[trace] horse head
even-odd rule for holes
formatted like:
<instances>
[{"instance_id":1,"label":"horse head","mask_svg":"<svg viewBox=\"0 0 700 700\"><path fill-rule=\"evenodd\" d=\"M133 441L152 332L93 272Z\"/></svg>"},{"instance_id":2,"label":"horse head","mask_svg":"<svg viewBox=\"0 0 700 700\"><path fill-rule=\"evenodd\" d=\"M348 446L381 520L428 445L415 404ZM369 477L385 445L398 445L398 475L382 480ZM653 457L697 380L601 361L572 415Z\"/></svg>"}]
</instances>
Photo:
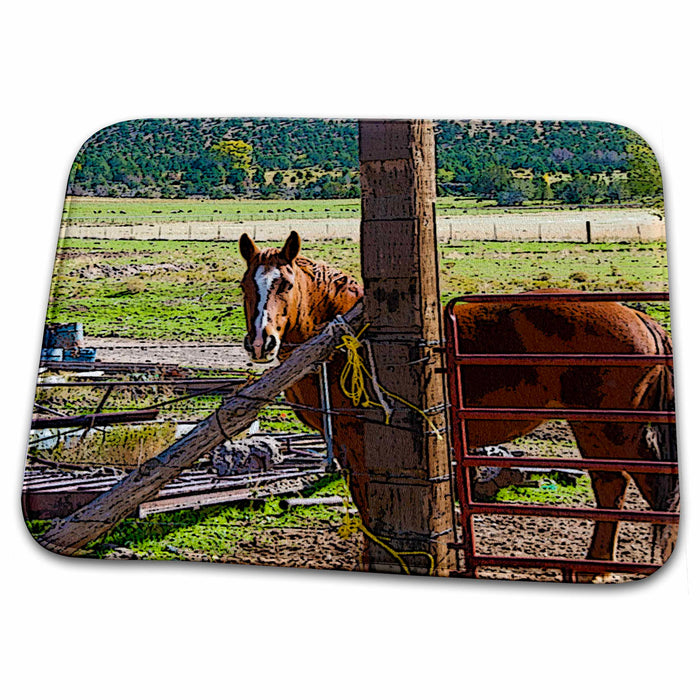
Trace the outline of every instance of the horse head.
<instances>
[{"instance_id":1,"label":"horse head","mask_svg":"<svg viewBox=\"0 0 700 700\"><path fill-rule=\"evenodd\" d=\"M276 359L286 330L295 313L298 300L298 276L295 263L300 247L300 239L298 233L293 230L280 250L270 248L260 249L245 232L239 240L240 253L248 265L241 283L243 290L247 332L244 338L244 346L253 361L259 363L267 363Z\"/></svg>"}]
</instances>

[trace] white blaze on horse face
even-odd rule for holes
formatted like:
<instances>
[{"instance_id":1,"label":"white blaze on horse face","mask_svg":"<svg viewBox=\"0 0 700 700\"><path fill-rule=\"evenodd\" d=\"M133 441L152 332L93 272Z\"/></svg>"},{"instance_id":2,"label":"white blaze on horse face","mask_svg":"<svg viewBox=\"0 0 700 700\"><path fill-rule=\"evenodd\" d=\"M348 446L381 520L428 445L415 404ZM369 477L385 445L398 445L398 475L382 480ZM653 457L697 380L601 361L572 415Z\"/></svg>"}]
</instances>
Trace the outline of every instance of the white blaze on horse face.
<instances>
[{"instance_id":1,"label":"white blaze on horse face","mask_svg":"<svg viewBox=\"0 0 700 700\"><path fill-rule=\"evenodd\" d=\"M274 283L280 276L280 270L276 267L268 267L260 266L255 273L254 279L258 296L258 301L255 318L253 324L255 336L253 342L253 347L261 352L264 346L263 332L266 328L269 321L269 316L267 310L267 305L272 287Z\"/></svg>"}]
</instances>

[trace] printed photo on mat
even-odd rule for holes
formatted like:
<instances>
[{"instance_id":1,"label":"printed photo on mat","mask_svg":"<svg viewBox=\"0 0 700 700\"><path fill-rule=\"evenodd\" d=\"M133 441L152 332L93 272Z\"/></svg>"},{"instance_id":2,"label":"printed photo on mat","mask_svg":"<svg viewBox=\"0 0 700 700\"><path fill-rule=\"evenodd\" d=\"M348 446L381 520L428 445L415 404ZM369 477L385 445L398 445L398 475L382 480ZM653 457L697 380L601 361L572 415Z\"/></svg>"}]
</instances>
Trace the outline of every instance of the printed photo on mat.
<instances>
[{"instance_id":1,"label":"printed photo on mat","mask_svg":"<svg viewBox=\"0 0 700 700\"><path fill-rule=\"evenodd\" d=\"M22 497L28 528L41 545L55 553L99 559L183 560L474 578L601 583L630 581L648 576L668 559L677 537L679 500L663 190L659 166L649 145L636 132L609 122L239 119L139 120L107 126L84 143L71 168L46 317Z\"/></svg>"}]
</instances>

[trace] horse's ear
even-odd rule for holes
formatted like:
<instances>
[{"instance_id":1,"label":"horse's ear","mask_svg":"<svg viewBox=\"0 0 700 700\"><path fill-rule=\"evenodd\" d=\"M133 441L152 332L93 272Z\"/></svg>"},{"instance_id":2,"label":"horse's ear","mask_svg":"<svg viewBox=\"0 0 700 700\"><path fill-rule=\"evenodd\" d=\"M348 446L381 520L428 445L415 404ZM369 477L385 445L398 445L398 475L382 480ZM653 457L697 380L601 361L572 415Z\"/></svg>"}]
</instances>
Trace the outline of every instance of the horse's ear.
<instances>
[{"instance_id":1,"label":"horse's ear","mask_svg":"<svg viewBox=\"0 0 700 700\"><path fill-rule=\"evenodd\" d=\"M259 250L255 243L250 238L247 233L243 233L243 234L239 240L239 249L242 256L246 261L246 262L250 262L251 259Z\"/></svg>"},{"instance_id":2,"label":"horse's ear","mask_svg":"<svg viewBox=\"0 0 700 700\"><path fill-rule=\"evenodd\" d=\"M299 252L301 244L299 234L295 231L291 231L280 253L280 258L289 264L295 259Z\"/></svg>"}]
</instances>

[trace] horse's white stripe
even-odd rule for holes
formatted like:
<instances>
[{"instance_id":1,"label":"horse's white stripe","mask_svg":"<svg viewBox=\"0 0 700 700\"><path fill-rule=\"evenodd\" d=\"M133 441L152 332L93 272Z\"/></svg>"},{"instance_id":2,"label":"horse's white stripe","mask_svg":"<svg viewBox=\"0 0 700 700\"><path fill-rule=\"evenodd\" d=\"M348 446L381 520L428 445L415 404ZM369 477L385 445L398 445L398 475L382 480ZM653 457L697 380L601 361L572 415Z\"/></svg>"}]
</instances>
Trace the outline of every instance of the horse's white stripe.
<instances>
[{"instance_id":1,"label":"horse's white stripe","mask_svg":"<svg viewBox=\"0 0 700 700\"><path fill-rule=\"evenodd\" d=\"M254 322L256 340L262 342L262 333L268 322L268 315L266 307L269 295L274 281L280 277L280 272L278 268L260 266L255 273L254 280L257 288L258 298L258 303L256 315Z\"/></svg>"}]
</instances>

